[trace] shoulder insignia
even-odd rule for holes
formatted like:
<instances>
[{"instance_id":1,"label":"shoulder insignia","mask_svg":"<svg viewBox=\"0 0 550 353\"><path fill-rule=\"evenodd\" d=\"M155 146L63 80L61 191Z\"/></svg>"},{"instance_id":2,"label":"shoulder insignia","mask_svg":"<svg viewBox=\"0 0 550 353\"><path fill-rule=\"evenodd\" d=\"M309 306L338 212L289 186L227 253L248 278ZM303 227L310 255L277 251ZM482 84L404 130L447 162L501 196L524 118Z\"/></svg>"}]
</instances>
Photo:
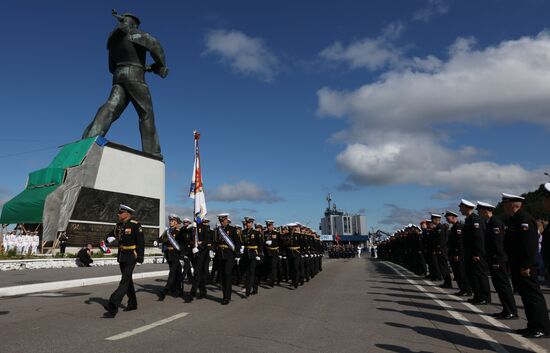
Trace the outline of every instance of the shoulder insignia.
<instances>
[{"instance_id":1,"label":"shoulder insignia","mask_svg":"<svg viewBox=\"0 0 550 353\"><path fill-rule=\"evenodd\" d=\"M136 220L133 219L129 221L132 223L138 224L139 222Z\"/></svg>"}]
</instances>

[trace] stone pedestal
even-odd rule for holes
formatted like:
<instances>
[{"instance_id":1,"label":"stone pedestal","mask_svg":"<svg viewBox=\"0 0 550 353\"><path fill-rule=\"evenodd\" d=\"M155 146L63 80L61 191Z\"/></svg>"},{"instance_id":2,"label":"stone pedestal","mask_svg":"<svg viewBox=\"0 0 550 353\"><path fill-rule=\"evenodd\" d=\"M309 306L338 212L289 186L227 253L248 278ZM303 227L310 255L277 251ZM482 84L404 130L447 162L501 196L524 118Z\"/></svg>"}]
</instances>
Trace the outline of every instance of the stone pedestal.
<instances>
[{"instance_id":1,"label":"stone pedestal","mask_svg":"<svg viewBox=\"0 0 550 353\"><path fill-rule=\"evenodd\" d=\"M43 220L43 241L55 240L59 232L67 232L69 246L81 246L90 243L96 246L114 226L117 221L117 212L119 204L125 204L137 210L134 216L144 227L146 246L151 246L153 240L159 236L159 232L164 229L165 209L165 164L153 156L97 137L80 164L66 170L64 182L46 197L44 205Z\"/></svg>"}]
</instances>

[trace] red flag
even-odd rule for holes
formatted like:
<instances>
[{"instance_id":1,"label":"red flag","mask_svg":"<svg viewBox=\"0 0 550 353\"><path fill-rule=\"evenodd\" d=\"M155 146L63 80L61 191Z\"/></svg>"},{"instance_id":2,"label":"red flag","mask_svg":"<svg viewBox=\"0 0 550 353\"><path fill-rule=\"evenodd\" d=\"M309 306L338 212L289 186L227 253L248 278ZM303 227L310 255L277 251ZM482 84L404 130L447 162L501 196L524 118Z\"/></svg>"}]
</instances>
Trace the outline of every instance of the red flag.
<instances>
[{"instance_id":1,"label":"red flag","mask_svg":"<svg viewBox=\"0 0 550 353\"><path fill-rule=\"evenodd\" d=\"M337 243L338 245L339 243L339 242L341 239L338 233L337 233L335 237L335 239Z\"/></svg>"}]
</instances>

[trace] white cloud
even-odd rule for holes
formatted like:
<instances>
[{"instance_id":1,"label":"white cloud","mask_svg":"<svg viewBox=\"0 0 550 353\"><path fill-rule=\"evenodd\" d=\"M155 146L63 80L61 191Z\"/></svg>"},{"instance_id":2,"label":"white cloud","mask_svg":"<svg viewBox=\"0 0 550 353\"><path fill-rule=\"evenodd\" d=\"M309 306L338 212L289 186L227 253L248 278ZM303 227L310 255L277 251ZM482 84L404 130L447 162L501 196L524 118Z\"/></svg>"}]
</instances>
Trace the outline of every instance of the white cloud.
<instances>
[{"instance_id":1,"label":"white cloud","mask_svg":"<svg viewBox=\"0 0 550 353\"><path fill-rule=\"evenodd\" d=\"M235 184L222 184L212 191L211 195L207 195L207 200L232 202L239 201L249 201L271 203L283 201L282 198L269 191L262 188L254 183L246 181L241 181Z\"/></svg>"},{"instance_id":2,"label":"white cloud","mask_svg":"<svg viewBox=\"0 0 550 353\"><path fill-rule=\"evenodd\" d=\"M219 29L220 30L212 30L208 32L205 39L206 51L207 54L217 54L220 58L221 62L228 65L236 72L246 75L254 76L260 79L268 82L272 80L279 70L279 61L277 58L266 45L262 39L250 37L240 31Z\"/></svg>"},{"instance_id":3,"label":"white cloud","mask_svg":"<svg viewBox=\"0 0 550 353\"><path fill-rule=\"evenodd\" d=\"M365 38L354 42L345 47L341 42L336 42L322 51L319 55L323 58L329 61L348 63L352 68L366 68L373 71L396 65L400 60L403 51L392 44L393 40L399 37L404 28L403 24L397 23L392 23L383 30L381 35L375 38Z\"/></svg>"},{"instance_id":4,"label":"white cloud","mask_svg":"<svg viewBox=\"0 0 550 353\"><path fill-rule=\"evenodd\" d=\"M413 14L412 19L414 21L429 22L433 17L446 14L450 8L450 4L448 0L427 0L428 3L426 7L421 9L417 11Z\"/></svg>"},{"instance_id":5,"label":"white cloud","mask_svg":"<svg viewBox=\"0 0 550 353\"><path fill-rule=\"evenodd\" d=\"M540 182L540 170L528 170L517 164L498 164L480 159L485 156L473 146L464 146L458 149L450 149L445 144L452 130L447 128L456 122L475 125L493 122L530 122L546 126L550 124L550 37L545 31L536 36L504 41L498 45L476 50L474 38L460 38L449 48L449 58L445 61L429 55L423 65L386 71L377 81L363 86L353 91L340 91L324 87L318 91L318 114L323 117L335 117L349 120L351 127L334 135L333 139L347 143L347 148L337 156L337 164L349 174L349 179L357 184L372 185L411 183L441 187L442 191L438 196L474 195L488 197L502 191L521 192L531 189Z\"/></svg>"}]
</instances>

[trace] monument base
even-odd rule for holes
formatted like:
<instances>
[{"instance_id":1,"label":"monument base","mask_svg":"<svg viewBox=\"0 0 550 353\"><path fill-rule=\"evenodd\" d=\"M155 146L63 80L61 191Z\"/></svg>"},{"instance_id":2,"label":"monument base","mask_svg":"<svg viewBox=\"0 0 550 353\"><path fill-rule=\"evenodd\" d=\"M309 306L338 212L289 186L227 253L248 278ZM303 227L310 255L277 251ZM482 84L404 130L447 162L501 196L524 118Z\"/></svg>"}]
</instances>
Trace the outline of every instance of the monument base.
<instances>
[{"instance_id":1,"label":"monument base","mask_svg":"<svg viewBox=\"0 0 550 353\"><path fill-rule=\"evenodd\" d=\"M100 136L65 145L47 168L31 173L25 190L7 203L2 211L2 223L13 224L42 223L42 243L55 242L63 232L68 236L68 245L80 247L89 243L96 246L114 226L118 220L117 213L119 204L125 204L137 210L134 217L142 224L145 236L146 245L150 246L164 228L165 212L165 164L157 157L108 141Z\"/></svg>"}]
</instances>

